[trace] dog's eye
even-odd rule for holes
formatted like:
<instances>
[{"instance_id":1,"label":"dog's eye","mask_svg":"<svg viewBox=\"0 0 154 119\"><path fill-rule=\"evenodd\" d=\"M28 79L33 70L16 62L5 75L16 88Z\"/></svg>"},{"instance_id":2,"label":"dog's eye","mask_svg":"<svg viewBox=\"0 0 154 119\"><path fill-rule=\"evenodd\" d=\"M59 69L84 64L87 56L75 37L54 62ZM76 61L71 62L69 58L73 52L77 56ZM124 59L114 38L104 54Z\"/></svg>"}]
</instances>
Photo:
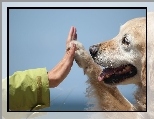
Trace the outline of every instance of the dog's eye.
<instances>
[{"instance_id":1,"label":"dog's eye","mask_svg":"<svg viewBox=\"0 0 154 119\"><path fill-rule=\"evenodd\" d=\"M123 36L122 43L122 44L127 45L131 44L130 43L126 36L124 38Z\"/></svg>"}]
</instances>

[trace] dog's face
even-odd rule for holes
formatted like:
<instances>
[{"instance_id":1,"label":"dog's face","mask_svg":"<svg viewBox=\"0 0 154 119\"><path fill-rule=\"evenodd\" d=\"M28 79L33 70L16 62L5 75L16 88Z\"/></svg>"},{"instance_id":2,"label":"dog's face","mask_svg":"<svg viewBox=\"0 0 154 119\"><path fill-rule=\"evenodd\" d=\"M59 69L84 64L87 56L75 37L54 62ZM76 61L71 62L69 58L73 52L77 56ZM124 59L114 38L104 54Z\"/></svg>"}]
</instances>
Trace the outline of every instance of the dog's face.
<instances>
[{"instance_id":1,"label":"dog's face","mask_svg":"<svg viewBox=\"0 0 154 119\"><path fill-rule=\"evenodd\" d=\"M141 82L141 77L143 68L141 67L145 67L146 49L146 19L144 18L137 18L131 20L127 22L122 26L121 26L119 34L114 38L113 39L106 42L97 44L92 46L90 46L89 50L91 55L96 63L100 65L104 68L102 72L98 78L100 81L104 81L105 84L113 85L124 84L129 84Z\"/></svg>"}]
</instances>

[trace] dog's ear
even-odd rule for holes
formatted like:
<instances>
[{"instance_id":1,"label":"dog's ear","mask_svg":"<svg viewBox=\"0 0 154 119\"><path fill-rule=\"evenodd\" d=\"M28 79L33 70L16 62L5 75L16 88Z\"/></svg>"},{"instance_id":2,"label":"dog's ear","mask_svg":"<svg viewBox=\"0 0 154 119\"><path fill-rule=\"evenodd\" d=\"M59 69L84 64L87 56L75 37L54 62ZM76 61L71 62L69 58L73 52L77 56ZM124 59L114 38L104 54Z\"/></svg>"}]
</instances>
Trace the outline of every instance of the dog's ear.
<instances>
[{"instance_id":1,"label":"dog's ear","mask_svg":"<svg viewBox=\"0 0 154 119\"><path fill-rule=\"evenodd\" d=\"M143 86L146 86L146 54L145 52L142 59L142 63L141 76L141 81Z\"/></svg>"}]
</instances>

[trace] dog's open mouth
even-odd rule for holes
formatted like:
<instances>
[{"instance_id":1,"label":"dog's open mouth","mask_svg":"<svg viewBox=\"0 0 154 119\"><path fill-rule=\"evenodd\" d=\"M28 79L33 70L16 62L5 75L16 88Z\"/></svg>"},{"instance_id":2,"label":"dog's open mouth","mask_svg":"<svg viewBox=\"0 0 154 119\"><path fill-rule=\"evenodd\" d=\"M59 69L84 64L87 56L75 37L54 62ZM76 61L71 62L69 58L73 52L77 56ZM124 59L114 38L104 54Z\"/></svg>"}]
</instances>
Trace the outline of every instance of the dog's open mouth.
<instances>
[{"instance_id":1,"label":"dog's open mouth","mask_svg":"<svg viewBox=\"0 0 154 119\"><path fill-rule=\"evenodd\" d=\"M112 85L113 84L119 83L123 81L128 78L132 77L137 74L137 68L134 66L130 64L126 64L128 65L123 65L116 68L105 68L102 72L98 78L99 81L102 81L103 79L104 83Z\"/></svg>"}]
</instances>

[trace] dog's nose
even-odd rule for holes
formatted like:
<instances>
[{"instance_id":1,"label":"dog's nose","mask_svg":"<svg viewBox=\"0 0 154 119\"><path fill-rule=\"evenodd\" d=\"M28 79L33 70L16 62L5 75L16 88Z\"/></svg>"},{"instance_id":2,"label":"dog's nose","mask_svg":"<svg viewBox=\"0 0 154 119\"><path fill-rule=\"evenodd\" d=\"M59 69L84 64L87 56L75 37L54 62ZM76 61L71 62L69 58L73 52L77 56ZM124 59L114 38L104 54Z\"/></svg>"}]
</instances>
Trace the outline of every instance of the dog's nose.
<instances>
[{"instance_id":1,"label":"dog's nose","mask_svg":"<svg viewBox=\"0 0 154 119\"><path fill-rule=\"evenodd\" d=\"M89 47L89 50L92 57L94 57L97 53L99 49L98 45L93 45Z\"/></svg>"}]
</instances>

